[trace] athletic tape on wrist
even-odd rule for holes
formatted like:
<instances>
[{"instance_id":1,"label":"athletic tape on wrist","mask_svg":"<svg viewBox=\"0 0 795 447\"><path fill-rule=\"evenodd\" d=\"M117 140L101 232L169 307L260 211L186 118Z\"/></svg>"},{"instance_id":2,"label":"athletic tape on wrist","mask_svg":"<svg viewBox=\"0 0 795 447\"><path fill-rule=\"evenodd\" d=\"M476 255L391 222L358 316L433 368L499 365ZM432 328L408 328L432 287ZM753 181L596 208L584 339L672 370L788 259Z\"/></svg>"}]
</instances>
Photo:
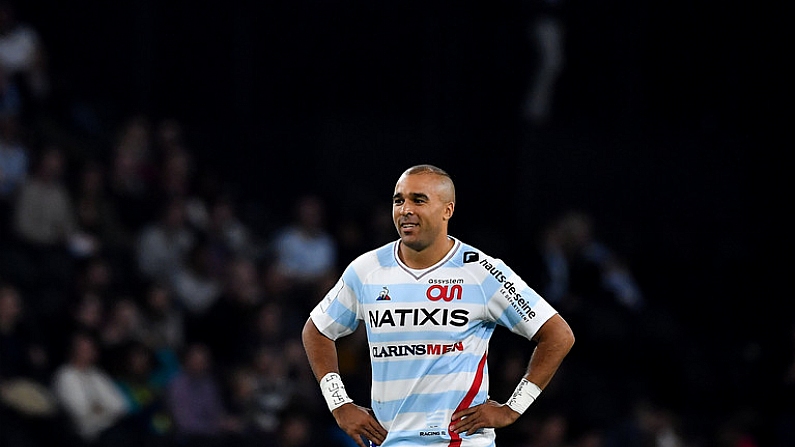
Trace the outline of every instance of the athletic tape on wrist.
<instances>
[{"instance_id":1,"label":"athletic tape on wrist","mask_svg":"<svg viewBox=\"0 0 795 447\"><path fill-rule=\"evenodd\" d=\"M330 411L332 411L347 403L352 403L353 401L347 394L343 383L339 374L332 372L326 374L320 381L321 391Z\"/></svg>"},{"instance_id":2,"label":"athletic tape on wrist","mask_svg":"<svg viewBox=\"0 0 795 447\"><path fill-rule=\"evenodd\" d=\"M542 390L535 384L523 378L517 386L511 397L506 403L508 407L520 414L523 414L536 399L540 394Z\"/></svg>"}]
</instances>

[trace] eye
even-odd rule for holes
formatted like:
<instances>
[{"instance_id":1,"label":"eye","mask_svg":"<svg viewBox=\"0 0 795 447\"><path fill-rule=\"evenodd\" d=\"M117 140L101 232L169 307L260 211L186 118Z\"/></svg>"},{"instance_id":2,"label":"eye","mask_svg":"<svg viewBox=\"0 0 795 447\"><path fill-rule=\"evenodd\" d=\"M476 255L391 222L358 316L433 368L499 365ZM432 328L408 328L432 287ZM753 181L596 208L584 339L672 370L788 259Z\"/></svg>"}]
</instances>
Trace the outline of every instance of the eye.
<instances>
[{"instance_id":1,"label":"eye","mask_svg":"<svg viewBox=\"0 0 795 447\"><path fill-rule=\"evenodd\" d=\"M394 198L393 200L393 204L395 205L399 205L403 203L405 201L401 198Z\"/></svg>"}]
</instances>

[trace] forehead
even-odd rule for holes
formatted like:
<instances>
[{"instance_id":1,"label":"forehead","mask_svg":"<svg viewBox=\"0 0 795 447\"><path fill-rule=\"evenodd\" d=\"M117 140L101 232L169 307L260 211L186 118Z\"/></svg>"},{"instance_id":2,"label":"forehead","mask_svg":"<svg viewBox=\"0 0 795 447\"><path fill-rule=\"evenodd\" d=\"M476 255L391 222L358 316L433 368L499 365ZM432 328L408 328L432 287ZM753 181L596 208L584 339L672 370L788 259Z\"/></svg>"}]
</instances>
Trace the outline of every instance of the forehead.
<instances>
[{"instance_id":1,"label":"forehead","mask_svg":"<svg viewBox=\"0 0 795 447\"><path fill-rule=\"evenodd\" d=\"M428 196L435 195L439 195L441 184L440 178L434 174L413 174L411 175L402 175L398 180L395 187L395 194L423 194Z\"/></svg>"}]
</instances>

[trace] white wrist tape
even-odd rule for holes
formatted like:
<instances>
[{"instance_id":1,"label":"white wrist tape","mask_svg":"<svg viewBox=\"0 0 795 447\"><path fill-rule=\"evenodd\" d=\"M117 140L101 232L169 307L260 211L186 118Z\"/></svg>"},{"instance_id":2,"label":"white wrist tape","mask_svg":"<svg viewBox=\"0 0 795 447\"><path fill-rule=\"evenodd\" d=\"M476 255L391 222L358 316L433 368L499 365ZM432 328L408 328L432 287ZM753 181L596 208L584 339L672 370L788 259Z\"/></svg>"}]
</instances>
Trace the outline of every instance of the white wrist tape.
<instances>
[{"instance_id":1,"label":"white wrist tape","mask_svg":"<svg viewBox=\"0 0 795 447\"><path fill-rule=\"evenodd\" d=\"M506 403L508 407L520 414L523 414L536 399L540 394L542 390L535 384L523 378L517 386L511 397Z\"/></svg>"},{"instance_id":2,"label":"white wrist tape","mask_svg":"<svg viewBox=\"0 0 795 447\"><path fill-rule=\"evenodd\" d=\"M320 382L321 391L330 411L332 411L347 403L352 403L353 401L347 394L343 383L339 374L332 372L325 374Z\"/></svg>"}]
</instances>

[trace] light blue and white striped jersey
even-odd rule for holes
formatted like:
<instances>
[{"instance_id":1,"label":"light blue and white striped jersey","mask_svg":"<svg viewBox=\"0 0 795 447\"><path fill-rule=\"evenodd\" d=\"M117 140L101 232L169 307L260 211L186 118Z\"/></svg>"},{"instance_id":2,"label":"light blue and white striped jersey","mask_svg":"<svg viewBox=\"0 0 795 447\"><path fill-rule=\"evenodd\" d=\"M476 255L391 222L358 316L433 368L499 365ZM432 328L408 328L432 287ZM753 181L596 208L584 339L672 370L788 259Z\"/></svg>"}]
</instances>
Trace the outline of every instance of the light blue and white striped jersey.
<instances>
[{"instance_id":1,"label":"light blue and white striped jersey","mask_svg":"<svg viewBox=\"0 0 795 447\"><path fill-rule=\"evenodd\" d=\"M460 447L483 447L496 445L494 429L481 430L470 436L448 432L454 411L486 402L488 395L487 349L490 337L498 324L529 339L556 311L504 263L452 237L455 245L444 258L434 266L422 270L412 269L399 260L397 253L399 240L359 256L347 267L337 283L311 313L312 321L323 334L334 340L352 333L362 321L366 326L372 365L372 407L378 420L389 432L382 447L417 446Z\"/></svg>"}]
</instances>

